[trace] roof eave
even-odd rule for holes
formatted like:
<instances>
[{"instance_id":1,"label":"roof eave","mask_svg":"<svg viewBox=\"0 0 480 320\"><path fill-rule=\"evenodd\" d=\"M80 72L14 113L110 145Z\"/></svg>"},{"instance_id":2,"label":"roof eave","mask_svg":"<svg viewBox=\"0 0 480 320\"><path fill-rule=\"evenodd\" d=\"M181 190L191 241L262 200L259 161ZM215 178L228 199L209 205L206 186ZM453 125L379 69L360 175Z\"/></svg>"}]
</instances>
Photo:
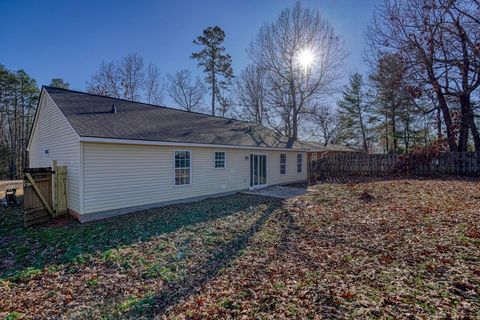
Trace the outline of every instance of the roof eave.
<instances>
[{"instance_id":1,"label":"roof eave","mask_svg":"<svg viewBox=\"0 0 480 320\"><path fill-rule=\"evenodd\" d=\"M234 145L217 144L199 143L173 142L171 141L144 140L132 139L116 138L94 137L84 136L80 136L80 142L103 143L123 144L136 145L170 146L193 147L207 147L214 148L237 149L244 149L267 150L288 151L307 152L310 151L306 149L290 148L268 147L256 146Z\"/></svg>"}]
</instances>

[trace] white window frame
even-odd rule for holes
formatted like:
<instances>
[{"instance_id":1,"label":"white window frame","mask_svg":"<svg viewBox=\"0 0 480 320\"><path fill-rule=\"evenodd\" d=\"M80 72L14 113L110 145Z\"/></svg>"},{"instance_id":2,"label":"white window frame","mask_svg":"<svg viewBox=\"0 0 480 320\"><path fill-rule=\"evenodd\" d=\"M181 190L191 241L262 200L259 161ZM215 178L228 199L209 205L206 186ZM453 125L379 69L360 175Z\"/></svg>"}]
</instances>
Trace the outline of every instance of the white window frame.
<instances>
[{"instance_id":1,"label":"white window frame","mask_svg":"<svg viewBox=\"0 0 480 320\"><path fill-rule=\"evenodd\" d=\"M192 154L191 150L174 150L173 155L173 183L174 187L179 187L188 186L192 184ZM189 168L188 166L189 172L189 183L187 184L176 184L176 170L179 169L187 169L187 167L177 168L176 165L176 153L178 152L188 152L189 154Z\"/></svg>"},{"instance_id":2,"label":"white window frame","mask_svg":"<svg viewBox=\"0 0 480 320\"><path fill-rule=\"evenodd\" d=\"M297 168L297 173L302 173L303 171L303 158L304 158L302 153L298 153L297 156L297 162L296 160ZM300 168L300 172L299 169ZM300 164L300 167L299 166Z\"/></svg>"},{"instance_id":3,"label":"white window frame","mask_svg":"<svg viewBox=\"0 0 480 320\"><path fill-rule=\"evenodd\" d=\"M214 151L213 156L213 165L214 169L218 170L222 170L226 169L227 165L227 153L224 151ZM223 164L225 165L222 167L216 167L216 154L218 153L223 153L224 155Z\"/></svg>"},{"instance_id":4,"label":"white window frame","mask_svg":"<svg viewBox=\"0 0 480 320\"><path fill-rule=\"evenodd\" d=\"M287 154L285 153L281 153L280 156L280 175L286 175L287 173ZM285 167L285 171L286 172L282 173L282 155L283 155L285 159L285 163L283 164Z\"/></svg>"},{"instance_id":5,"label":"white window frame","mask_svg":"<svg viewBox=\"0 0 480 320\"><path fill-rule=\"evenodd\" d=\"M313 161L317 161L318 160L318 156L317 152L312 152L311 156L311 160Z\"/></svg>"}]
</instances>

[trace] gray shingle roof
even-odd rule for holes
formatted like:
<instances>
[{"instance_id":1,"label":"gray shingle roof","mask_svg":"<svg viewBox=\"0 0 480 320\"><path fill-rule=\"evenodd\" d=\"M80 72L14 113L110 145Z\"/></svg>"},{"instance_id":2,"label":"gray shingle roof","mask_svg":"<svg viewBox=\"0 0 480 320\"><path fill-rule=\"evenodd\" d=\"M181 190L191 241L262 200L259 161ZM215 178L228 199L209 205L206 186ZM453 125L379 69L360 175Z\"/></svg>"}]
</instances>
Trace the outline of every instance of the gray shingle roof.
<instances>
[{"instance_id":1,"label":"gray shingle roof","mask_svg":"<svg viewBox=\"0 0 480 320\"><path fill-rule=\"evenodd\" d=\"M324 152L328 151L335 152L361 152L361 151L351 147L345 145L335 144L329 144L325 146L324 144L317 142L302 142L302 145L307 148L311 151L317 151Z\"/></svg>"},{"instance_id":2,"label":"gray shingle roof","mask_svg":"<svg viewBox=\"0 0 480 320\"><path fill-rule=\"evenodd\" d=\"M63 89L50 87L43 87L47 92L78 134L82 137L91 137L169 142L226 145L256 147L306 149L302 144L292 141L268 128L248 122L185 111L154 105ZM117 113L111 112L113 104Z\"/></svg>"}]
</instances>

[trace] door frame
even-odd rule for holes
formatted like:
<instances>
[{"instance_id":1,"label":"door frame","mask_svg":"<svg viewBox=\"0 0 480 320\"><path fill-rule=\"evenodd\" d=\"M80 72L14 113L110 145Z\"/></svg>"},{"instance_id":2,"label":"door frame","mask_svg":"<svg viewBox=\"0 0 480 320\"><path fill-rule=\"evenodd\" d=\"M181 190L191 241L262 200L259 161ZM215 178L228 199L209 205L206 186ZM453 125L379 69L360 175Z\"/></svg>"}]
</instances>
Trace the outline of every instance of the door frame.
<instances>
[{"instance_id":1,"label":"door frame","mask_svg":"<svg viewBox=\"0 0 480 320\"><path fill-rule=\"evenodd\" d=\"M268 158L267 154L259 153L251 153L250 156L249 172L250 180L250 190L264 188L268 186ZM253 182L253 170L252 166L254 161L253 158L255 156L264 156L265 158L265 184L260 184L254 185Z\"/></svg>"}]
</instances>

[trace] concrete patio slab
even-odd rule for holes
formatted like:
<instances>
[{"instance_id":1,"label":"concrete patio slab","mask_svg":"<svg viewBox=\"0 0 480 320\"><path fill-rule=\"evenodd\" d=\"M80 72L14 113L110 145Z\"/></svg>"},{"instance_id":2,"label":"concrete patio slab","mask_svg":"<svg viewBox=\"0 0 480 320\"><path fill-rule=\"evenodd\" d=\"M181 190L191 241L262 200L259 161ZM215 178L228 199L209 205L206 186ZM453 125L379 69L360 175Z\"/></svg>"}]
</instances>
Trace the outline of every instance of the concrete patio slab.
<instances>
[{"instance_id":1,"label":"concrete patio slab","mask_svg":"<svg viewBox=\"0 0 480 320\"><path fill-rule=\"evenodd\" d=\"M271 197L283 199L287 199L306 194L309 190L302 188L298 188L282 186L271 186L269 187L245 191L242 193Z\"/></svg>"}]
</instances>

